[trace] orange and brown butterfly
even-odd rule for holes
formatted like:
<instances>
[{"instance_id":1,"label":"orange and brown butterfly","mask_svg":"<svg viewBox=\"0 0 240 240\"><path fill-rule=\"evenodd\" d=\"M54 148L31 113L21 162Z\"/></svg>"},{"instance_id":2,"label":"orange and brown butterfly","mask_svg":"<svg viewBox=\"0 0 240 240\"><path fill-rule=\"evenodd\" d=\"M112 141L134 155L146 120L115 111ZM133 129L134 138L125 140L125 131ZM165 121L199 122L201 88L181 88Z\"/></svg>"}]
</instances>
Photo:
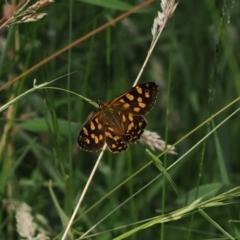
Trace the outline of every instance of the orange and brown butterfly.
<instances>
[{"instance_id":1,"label":"orange and brown butterfly","mask_svg":"<svg viewBox=\"0 0 240 240\"><path fill-rule=\"evenodd\" d=\"M78 138L78 144L80 148L86 151L97 151L104 147L105 142L109 149L114 153L125 151L130 143L137 141L141 136L147 124L147 123L143 115L147 114L153 107L156 101L158 90L158 85L154 82L145 82L134 87L107 103L98 100L99 109L93 116L84 126L80 132Z\"/></svg>"}]
</instances>

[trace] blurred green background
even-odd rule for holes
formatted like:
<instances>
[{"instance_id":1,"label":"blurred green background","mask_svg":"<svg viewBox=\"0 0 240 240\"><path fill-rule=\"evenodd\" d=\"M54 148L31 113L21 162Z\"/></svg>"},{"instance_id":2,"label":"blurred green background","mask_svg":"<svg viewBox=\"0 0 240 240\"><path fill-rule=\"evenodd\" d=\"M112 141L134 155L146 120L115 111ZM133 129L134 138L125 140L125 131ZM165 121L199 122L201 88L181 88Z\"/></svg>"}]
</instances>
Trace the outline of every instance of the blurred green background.
<instances>
[{"instance_id":1,"label":"blurred green background","mask_svg":"<svg viewBox=\"0 0 240 240\"><path fill-rule=\"evenodd\" d=\"M76 204L99 154L84 152L78 148L76 141L82 126L97 109L77 96L66 92L52 89L42 89L30 93L0 113L0 132L2 136L0 142L0 197L2 204L0 212L0 239L19 239L13 211L9 210L12 201L24 202L32 207L32 215L41 214L48 220L50 239L59 239L58 234L65 229L48 187L50 179L57 200L64 213L70 218ZM168 139L168 144L173 144L211 116L237 98L240 92L240 80L239 67L240 5L239 1L222 0L198 1L184 0L180 1L172 18L168 22L140 79L140 83L150 81L157 82L160 89L155 107L146 117L148 124L147 129L158 133L164 139ZM145 59L152 40L151 31L153 20L161 9L159 1L155 1L146 7L94 35L48 62L8 87L0 91L0 106L6 104L12 99L32 88L35 78L38 85L75 71L48 86L69 90L95 101L99 100L108 101L130 88L137 76ZM97 233L133 223L162 214L162 203L165 202L165 212L171 212L193 202L196 197L196 189L200 188L198 197L219 189L227 189L240 185L239 113L227 120L222 126L171 169L170 174L176 184L179 196L174 191L171 185L160 178L121 207L96 227L92 233ZM39 21L14 25L0 31L1 44L0 87L12 79L69 44L141 3L143 1L113 1L101 0L101 2L74 0L56 2L38 11L48 13L45 17ZM77 222L73 226L73 235L68 239L75 239L85 232L128 198L161 173L151 164L84 215L80 215L130 176L150 161L144 154L144 150L137 144L131 144L127 152L116 154L106 151L80 208ZM205 239L223 237L222 233L200 215L196 214L166 224L162 227L156 224L133 235L127 239ZM239 107L238 102L175 146L178 155L169 155L160 158L168 167L185 153L217 125ZM240 220L239 202L233 204L205 210L221 227L234 236L240 237L239 223L229 223L229 220ZM135 227L128 227L101 234L91 239L111 239ZM170 116L166 115L167 108Z\"/></svg>"}]
</instances>

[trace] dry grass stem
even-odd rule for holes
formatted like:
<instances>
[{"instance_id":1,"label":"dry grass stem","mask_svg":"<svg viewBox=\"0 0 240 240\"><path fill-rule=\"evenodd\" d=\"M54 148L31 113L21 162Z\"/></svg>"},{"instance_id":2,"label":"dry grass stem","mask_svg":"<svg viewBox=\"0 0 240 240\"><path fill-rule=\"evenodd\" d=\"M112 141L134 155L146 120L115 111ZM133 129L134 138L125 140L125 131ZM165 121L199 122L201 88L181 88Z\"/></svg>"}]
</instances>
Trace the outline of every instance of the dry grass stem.
<instances>
[{"instance_id":1,"label":"dry grass stem","mask_svg":"<svg viewBox=\"0 0 240 240\"><path fill-rule=\"evenodd\" d=\"M167 147L168 151L167 152L171 154L178 154L174 151L175 149L176 148L170 145L166 145L165 141L161 140L160 138L161 138L158 134L158 133L152 131L144 130L143 134L141 136L140 140L143 144L147 145L153 150L158 149L156 150L164 151Z\"/></svg>"},{"instance_id":2,"label":"dry grass stem","mask_svg":"<svg viewBox=\"0 0 240 240\"><path fill-rule=\"evenodd\" d=\"M161 3L162 12L158 12L158 16L154 19L154 23L152 29L153 39L149 50L146 58L141 69L140 70L138 75L133 85L134 86L137 84L143 72L146 65L159 38L163 29L167 22L170 17L171 17L177 6L177 3L175 3L175 0L162 0Z\"/></svg>"},{"instance_id":3,"label":"dry grass stem","mask_svg":"<svg viewBox=\"0 0 240 240\"><path fill-rule=\"evenodd\" d=\"M79 199L74 211L72 215L70 220L69 221L64 233L61 239L61 240L65 240L75 217L80 207L86 193L91 182L99 164L102 158L107 146L106 143L105 143L94 166L86 184Z\"/></svg>"}]
</instances>

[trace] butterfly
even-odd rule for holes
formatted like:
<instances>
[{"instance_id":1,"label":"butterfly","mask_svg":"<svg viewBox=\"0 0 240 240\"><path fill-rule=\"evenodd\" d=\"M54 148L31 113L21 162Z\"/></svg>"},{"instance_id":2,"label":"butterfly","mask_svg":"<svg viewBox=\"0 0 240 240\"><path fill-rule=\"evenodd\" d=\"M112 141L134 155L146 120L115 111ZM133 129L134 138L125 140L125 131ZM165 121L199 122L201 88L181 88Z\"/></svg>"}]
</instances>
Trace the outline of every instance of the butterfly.
<instances>
[{"instance_id":1,"label":"butterfly","mask_svg":"<svg viewBox=\"0 0 240 240\"><path fill-rule=\"evenodd\" d=\"M143 115L147 114L153 107L157 99L158 85L154 82L146 82L133 87L124 93L118 96L107 103L98 100L99 109L84 126L80 132L77 141L80 149L92 152L102 149L105 143L106 143L109 149L114 153L122 152L127 150L129 144L139 140L145 129L147 123Z\"/></svg>"}]
</instances>

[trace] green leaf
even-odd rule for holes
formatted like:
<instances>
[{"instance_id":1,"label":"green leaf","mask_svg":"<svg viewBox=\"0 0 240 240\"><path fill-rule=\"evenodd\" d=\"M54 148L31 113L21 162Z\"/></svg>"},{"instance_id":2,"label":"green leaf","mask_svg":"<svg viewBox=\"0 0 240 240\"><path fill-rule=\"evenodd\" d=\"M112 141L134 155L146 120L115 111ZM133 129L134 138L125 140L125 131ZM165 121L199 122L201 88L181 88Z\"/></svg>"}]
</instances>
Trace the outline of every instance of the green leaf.
<instances>
[{"instance_id":1,"label":"green leaf","mask_svg":"<svg viewBox=\"0 0 240 240\"><path fill-rule=\"evenodd\" d=\"M117 0L100 0L102 1L96 0L80 0L81 2L85 2L85 3L94 5L106 8L118 10L126 11L130 10L136 6L134 6L128 3Z\"/></svg>"},{"instance_id":2,"label":"green leaf","mask_svg":"<svg viewBox=\"0 0 240 240\"><path fill-rule=\"evenodd\" d=\"M15 125L21 129L35 133L48 133L49 131L49 127L47 124L46 118L50 118L50 116L46 116L45 118L40 118L28 121L23 122ZM59 129L61 135L65 137L69 137L69 135L73 134L80 129L81 125L82 124L72 123L71 122L72 128L72 133L69 132L69 125L68 121L60 119L58 119ZM49 121L50 126L53 130L53 122L51 121Z\"/></svg>"},{"instance_id":3,"label":"green leaf","mask_svg":"<svg viewBox=\"0 0 240 240\"><path fill-rule=\"evenodd\" d=\"M205 196L207 193L208 198L211 198L217 195L220 190L223 191L224 190L222 182L214 182L216 183L211 183L202 185L198 187L193 188L177 199L177 204L181 205L185 204L189 204L195 200L196 198L196 194L198 191L198 198L201 197ZM222 187L222 190L221 189Z\"/></svg>"},{"instance_id":4,"label":"green leaf","mask_svg":"<svg viewBox=\"0 0 240 240\"><path fill-rule=\"evenodd\" d=\"M178 194L177 188L173 180L169 174L167 172L163 166L163 164L159 158L157 157L147 149L146 148L145 152L149 159L152 160L154 165L164 174L167 179L171 184L175 192Z\"/></svg>"},{"instance_id":5,"label":"green leaf","mask_svg":"<svg viewBox=\"0 0 240 240\"><path fill-rule=\"evenodd\" d=\"M69 218L68 217L63 210L60 205L58 201L58 199L55 194L52 188L52 181L50 181L49 184L49 191L53 202L55 206L61 220L62 226L65 227L66 227L69 221Z\"/></svg>"}]
</instances>

